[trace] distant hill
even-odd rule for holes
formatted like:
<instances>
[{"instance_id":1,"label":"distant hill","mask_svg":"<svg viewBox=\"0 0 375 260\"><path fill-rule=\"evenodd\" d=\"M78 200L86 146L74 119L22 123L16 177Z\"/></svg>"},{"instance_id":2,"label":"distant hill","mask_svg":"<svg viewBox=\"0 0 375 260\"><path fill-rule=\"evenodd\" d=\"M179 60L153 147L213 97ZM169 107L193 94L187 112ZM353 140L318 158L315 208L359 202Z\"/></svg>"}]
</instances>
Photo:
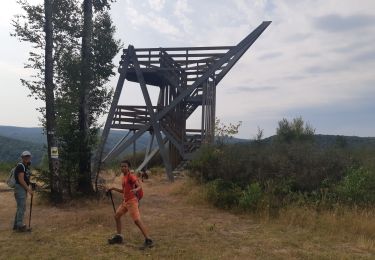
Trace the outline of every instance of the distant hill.
<instances>
[{"instance_id":1,"label":"distant hill","mask_svg":"<svg viewBox=\"0 0 375 260\"><path fill-rule=\"evenodd\" d=\"M45 149L43 144L38 144L26 141L21 141L16 139L0 136L0 162L12 162L16 163L20 159L20 155L24 150L28 150L32 152L32 163L37 165L41 162L44 152L45 154Z\"/></svg>"},{"instance_id":2,"label":"distant hill","mask_svg":"<svg viewBox=\"0 0 375 260\"><path fill-rule=\"evenodd\" d=\"M0 136L6 137L18 140L35 143L40 144L46 144L46 138L43 134L43 129L40 127L31 127L33 128L26 127L4 126L0 126Z\"/></svg>"},{"instance_id":3,"label":"distant hill","mask_svg":"<svg viewBox=\"0 0 375 260\"><path fill-rule=\"evenodd\" d=\"M351 148L357 148L375 146L375 137L364 137L350 136L334 135L330 135L316 134L314 137L316 142L320 147L325 148L335 146L339 146ZM262 140L265 143L269 143L273 142L276 138L275 134L274 136L269 137Z\"/></svg>"},{"instance_id":4,"label":"distant hill","mask_svg":"<svg viewBox=\"0 0 375 260\"><path fill-rule=\"evenodd\" d=\"M353 136L331 135L324 135L318 134L320 135L315 135L315 139L318 144L322 147L332 146L334 145L343 146L351 148L358 148L362 147L375 146L375 137L361 137Z\"/></svg>"},{"instance_id":5,"label":"distant hill","mask_svg":"<svg viewBox=\"0 0 375 260\"><path fill-rule=\"evenodd\" d=\"M38 164L41 160L46 149L46 138L43 134L43 130L39 127L29 128L9 126L0 126L0 162L13 162L19 160L19 154L24 150L30 150L33 154L33 158L34 164ZM314 136L317 144L322 147L329 147L335 145L339 145L354 148L370 146L375 146L375 137L337 136L339 135L325 135L319 134ZM111 130L104 151L107 152L127 134L127 130ZM136 149L138 151L144 151L150 139L150 135L146 133L137 140ZM225 140L226 143L243 143L250 142L252 140L235 138L230 138ZM275 135L267 138L263 139L263 143L270 143L275 139ZM128 153L133 151L133 147L129 147L124 153ZM156 146L156 141L154 141L154 146Z\"/></svg>"},{"instance_id":6,"label":"distant hill","mask_svg":"<svg viewBox=\"0 0 375 260\"><path fill-rule=\"evenodd\" d=\"M42 160L43 154L46 150L46 137L43 133L43 129L39 127L28 128L24 127L4 126L0 126L0 162L11 162L19 160L19 154L24 150L30 150L33 155L33 163L38 164ZM120 141L128 132L124 130L111 130L105 146L104 152L106 153ZM147 132L137 140L136 147L136 151L145 150L151 137ZM132 152L134 147L129 147L124 153ZM154 145L157 143L154 140Z\"/></svg>"}]
</instances>

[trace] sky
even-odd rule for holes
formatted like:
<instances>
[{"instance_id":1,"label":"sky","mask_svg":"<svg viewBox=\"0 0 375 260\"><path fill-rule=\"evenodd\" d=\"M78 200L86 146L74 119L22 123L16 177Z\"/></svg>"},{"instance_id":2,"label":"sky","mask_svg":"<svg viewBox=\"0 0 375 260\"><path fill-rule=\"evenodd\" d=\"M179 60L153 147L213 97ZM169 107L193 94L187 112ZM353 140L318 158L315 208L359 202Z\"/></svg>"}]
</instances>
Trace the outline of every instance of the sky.
<instances>
[{"instance_id":1,"label":"sky","mask_svg":"<svg viewBox=\"0 0 375 260\"><path fill-rule=\"evenodd\" d=\"M217 99L216 116L227 124L242 121L242 125L237 136L241 138L252 138L256 135L258 127L264 130L264 135L269 136L275 134L278 122L284 118L291 119L300 116L314 127L319 134L375 136L375 0L369 0L197 0L119 0L111 6L111 15L117 28L116 37L122 41L125 46L132 44L137 48L146 47L175 47L236 45L263 21L273 21L270 25L221 82L217 87ZM27 96L30 91L21 85L20 78L30 77L33 72L22 67L27 58L30 46L10 36L12 29L10 23L13 15L22 12L14 0L3 0L0 12L0 35L1 39L0 62L1 93L0 100L0 125L28 126L39 126L39 114L36 109L44 104ZM139 86L126 81L120 101L124 105L134 105L144 103ZM199 109L188 122L189 127L199 127ZM118 74L111 79L109 87L115 87ZM154 89L149 89L153 102L158 92ZM117 55L113 61L117 66L121 55ZM42 1L32 0L33 3Z\"/></svg>"}]
</instances>

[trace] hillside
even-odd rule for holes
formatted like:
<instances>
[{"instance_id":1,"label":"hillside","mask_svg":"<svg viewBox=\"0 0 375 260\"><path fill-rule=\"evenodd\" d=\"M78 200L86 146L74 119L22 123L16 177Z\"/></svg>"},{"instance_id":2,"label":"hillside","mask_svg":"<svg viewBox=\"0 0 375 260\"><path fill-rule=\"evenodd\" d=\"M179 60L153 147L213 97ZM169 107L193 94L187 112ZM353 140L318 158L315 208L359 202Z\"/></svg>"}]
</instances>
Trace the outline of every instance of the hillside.
<instances>
[{"instance_id":1,"label":"hillside","mask_svg":"<svg viewBox=\"0 0 375 260\"><path fill-rule=\"evenodd\" d=\"M362 148L372 146L372 148L375 144L375 137L363 137L351 136L333 135L329 135L317 134L314 136L315 142L319 147L325 148L335 146L345 147L350 148ZM271 143L276 140L276 136L274 135L269 137L262 140L262 142L270 144Z\"/></svg>"},{"instance_id":2,"label":"hillside","mask_svg":"<svg viewBox=\"0 0 375 260\"><path fill-rule=\"evenodd\" d=\"M44 145L27 141L23 141L11 138L0 136L0 162L16 162L19 160L21 152L25 150L32 151L33 159L32 157L33 164L39 164L45 151Z\"/></svg>"},{"instance_id":3,"label":"hillside","mask_svg":"<svg viewBox=\"0 0 375 260\"><path fill-rule=\"evenodd\" d=\"M4 126L0 126L0 136L6 137L18 140L30 142L40 144L46 144L46 137L43 133L43 129L40 127L27 128L27 127ZM111 130L110 134L107 142L108 146L112 146L116 144L120 139L126 135L127 131L121 130ZM141 147L147 145L148 138L145 134L145 136L140 138L138 142Z\"/></svg>"},{"instance_id":4,"label":"hillside","mask_svg":"<svg viewBox=\"0 0 375 260\"><path fill-rule=\"evenodd\" d=\"M43 132L42 128L38 127L30 127L32 128L26 127L4 126L0 126L0 136L6 137L26 142L30 142L38 144L46 144L46 138L43 134Z\"/></svg>"},{"instance_id":5,"label":"hillside","mask_svg":"<svg viewBox=\"0 0 375 260\"><path fill-rule=\"evenodd\" d=\"M46 138L43 134L42 128L38 127L31 128L8 126L0 126L0 161L13 161L18 160L20 151L27 149L32 151L34 155L34 163L39 163L45 150ZM322 147L328 147L338 145L354 148L366 147L375 145L375 137L365 137L347 136L327 135L318 134L314 136L317 144ZM122 138L126 135L127 131L123 130L111 130L105 148L105 152L107 152ZM136 146L136 151L144 151L150 139L150 135L147 133L138 139ZM225 140L226 143L244 143L249 142L251 140L235 138L230 138ZM275 139L275 135L264 139L263 142L270 143ZM130 148L123 153L128 153L133 151L133 147L128 147ZM156 146L156 140L153 145Z\"/></svg>"},{"instance_id":6,"label":"hillside","mask_svg":"<svg viewBox=\"0 0 375 260\"><path fill-rule=\"evenodd\" d=\"M352 148L359 148L363 147L374 146L375 144L375 137L362 137L352 136L330 135L324 135L318 134L320 135L315 135L315 139L318 144L323 147L327 147L335 145L340 146Z\"/></svg>"},{"instance_id":7,"label":"hillside","mask_svg":"<svg viewBox=\"0 0 375 260\"><path fill-rule=\"evenodd\" d=\"M43 133L42 128L35 127L35 128L18 127L10 126L0 126L0 162L12 162L17 161L22 150L30 150L33 154L33 160L36 165L41 161L46 145L46 137ZM126 135L127 131L119 130L112 130L109 135L104 151L107 152L119 141ZM136 151L144 151L149 142L150 136L146 133L136 141ZM133 147L130 147L125 153L133 151Z\"/></svg>"}]
</instances>

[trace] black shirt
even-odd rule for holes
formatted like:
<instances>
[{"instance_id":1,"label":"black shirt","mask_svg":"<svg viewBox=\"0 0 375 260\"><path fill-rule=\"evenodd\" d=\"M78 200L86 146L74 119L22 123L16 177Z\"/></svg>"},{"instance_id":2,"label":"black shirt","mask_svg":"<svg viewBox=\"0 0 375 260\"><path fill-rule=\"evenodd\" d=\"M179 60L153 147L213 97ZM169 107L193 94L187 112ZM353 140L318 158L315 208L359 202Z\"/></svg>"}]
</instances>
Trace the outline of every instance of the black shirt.
<instances>
[{"instance_id":1,"label":"black shirt","mask_svg":"<svg viewBox=\"0 0 375 260\"><path fill-rule=\"evenodd\" d=\"M24 163L19 163L15 169L14 174L16 181L17 184L20 184L18 178L19 173L24 172L24 180L28 186L30 183L30 179L31 173L27 165L22 164Z\"/></svg>"}]
</instances>

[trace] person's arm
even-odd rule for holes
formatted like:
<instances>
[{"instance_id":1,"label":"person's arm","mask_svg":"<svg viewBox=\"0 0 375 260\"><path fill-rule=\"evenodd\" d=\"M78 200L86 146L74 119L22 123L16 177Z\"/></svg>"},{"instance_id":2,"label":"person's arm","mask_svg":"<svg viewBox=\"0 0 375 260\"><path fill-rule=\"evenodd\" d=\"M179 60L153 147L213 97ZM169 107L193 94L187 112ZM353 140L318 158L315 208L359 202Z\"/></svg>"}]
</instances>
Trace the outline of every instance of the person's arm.
<instances>
[{"instance_id":1,"label":"person's arm","mask_svg":"<svg viewBox=\"0 0 375 260\"><path fill-rule=\"evenodd\" d=\"M18 180L21 186L31 195L33 195L33 193L32 189L29 188L24 179L24 174L25 174L24 172L20 172L19 174L18 172Z\"/></svg>"},{"instance_id":2,"label":"person's arm","mask_svg":"<svg viewBox=\"0 0 375 260\"><path fill-rule=\"evenodd\" d=\"M135 193L139 190L142 189L141 183L138 178L135 180L136 188L132 189L132 192Z\"/></svg>"}]
</instances>

